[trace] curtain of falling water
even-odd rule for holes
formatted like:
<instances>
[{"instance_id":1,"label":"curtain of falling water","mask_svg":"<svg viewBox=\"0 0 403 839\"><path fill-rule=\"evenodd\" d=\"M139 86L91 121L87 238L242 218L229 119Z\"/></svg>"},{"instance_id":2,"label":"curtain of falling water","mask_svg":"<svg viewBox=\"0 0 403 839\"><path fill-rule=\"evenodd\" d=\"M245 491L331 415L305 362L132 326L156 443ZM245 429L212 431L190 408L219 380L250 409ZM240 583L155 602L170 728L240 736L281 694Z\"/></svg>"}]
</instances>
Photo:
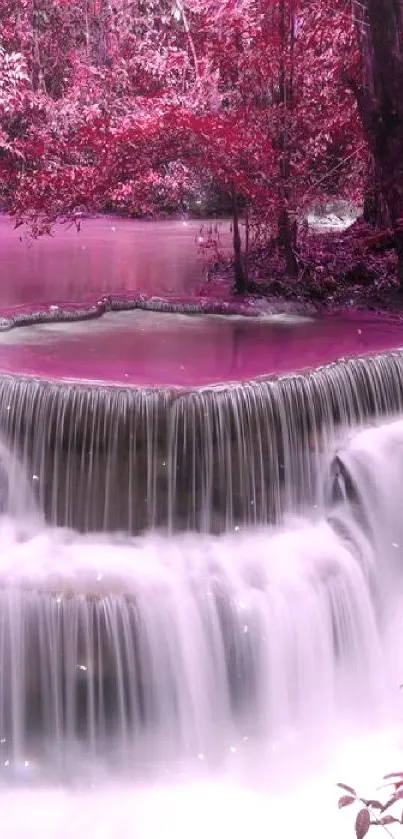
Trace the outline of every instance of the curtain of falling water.
<instances>
[{"instance_id":1,"label":"curtain of falling water","mask_svg":"<svg viewBox=\"0 0 403 839\"><path fill-rule=\"evenodd\" d=\"M219 388L190 391L172 390L141 390L42 382L4 377L0 383L0 432L18 458L25 473L32 476L32 484L40 506L49 522L73 527L84 532L121 530L133 533L160 526L175 530L223 531L244 524L261 524L280 520L285 510L302 511L311 503L321 504L320 481L322 451L331 445L338 428L362 422L368 417L394 413L402 407L403 383L403 357L400 352L372 358L345 361L302 375Z\"/></svg>"},{"instance_id":2,"label":"curtain of falling water","mask_svg":"<svg viewBox=\"0 0 403 839\"><path fill-rule=\"evenodd\" d=\"M346 716L354 724L381 719L387 700L390 671L384 635L390 612L390 592L400 592L403 531L401 522L403 421L360 432L338 449L333 470L321 493L322 446L328 461L337 429L382 413L394 413L401 405L403 361L399 354L347 362L307 375L219 390L194 392L147 392L66 386L2 379L0 421L13 451L3 450L1 479L9 491L0 524L0 767L17 769L41 759L62 769L96 757L124 766L167 761L174 757L219 762L248 743L284 745L294 733L315 750ZM173 529L212 529L216 514L229 532L220 535L184 533L167 538L152 532L135 538L83 534L26 521L26 508L16 508L16 470L28 470L38 499L49 520L87 530L117 527L134 531L167 522ZM288 508L302 509L310 497L323 504L323 515L277 532L258 527ZM235 521L255 526L235 533Z\"/></svg>"},{"instance_id":3,"label":"curtain of falling water","mask_svg":"<svg viewBox=\"0 0 403 839\"><path fill-rule=\"evenodd\" d=\"M386 675L379 628L366 577L366 569L325 521L275 535L254 530L220 536L181 534L167 540L155 533L126 542L42 529L21 538L12 521L1 519L0 602L0 773L38 764L76 772L81 760L102 758L113 765L132 767L168 763L175 758L221 763L234 750L241 755L246 743L287 745L289 735L296 731L314 748L333 731L344 714L357 721L382 719Z\"/></svg>"}]
</instances>

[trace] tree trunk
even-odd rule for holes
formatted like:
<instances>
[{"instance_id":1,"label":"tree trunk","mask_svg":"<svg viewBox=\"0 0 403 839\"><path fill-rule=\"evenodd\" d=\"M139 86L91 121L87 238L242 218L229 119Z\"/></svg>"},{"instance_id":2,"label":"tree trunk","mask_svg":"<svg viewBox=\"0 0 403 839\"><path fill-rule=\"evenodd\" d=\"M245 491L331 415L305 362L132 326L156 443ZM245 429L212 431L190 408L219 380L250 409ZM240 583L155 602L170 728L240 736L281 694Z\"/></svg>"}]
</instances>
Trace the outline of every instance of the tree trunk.
<instances>
[{"instance_id":1,"label":"tree trunk","mask_svg":"<svg viewBox=\"0 0 403 839\"><path fill-rule=\"evenodd\" d=\"M396 182L390 183L390 172L388 176L388 191L386 198L390 215L392 227L394 233L395 245L398 262L398 277L401 294L403 294L403 158L399 162L399 169L396 165ZM402 122L401 155L403 156L403 120Z\"/></svg>"},{"instance_id":2,"label":"tree trunk","mask_svg":"<svg viewBox=\"0 0 403 839\"><path fill-rule=\"evenodd\" d=\"M352 87L356 95L359 110L378 178L380 192L384 199L395 238L398 261L398 276L400 287L403 293L403 95L403 0L359 0L365 17L362 24L367 26L367 37L370 47L370 61L367 72L371 78L361 86L353 82Z\"/></svg>"},{"instance_id":3,"label":"tree trunk","mask_svg":"<svg viewBox=\"0 0 403 839\"><path fill-rule=\"evenodd\" d=\"M284 258L286 267L287 274L292 277L296 277L298 274L298 263L295 252L295 225L292 225L289 214L286 208L283 208L280 212L278 222L278 244Z\"/></svg>"},{"instance_id":4,"label":"tree trunk","mask_svg":"<svg viewBox=\"0 0 403 839\"><path fill-rule=\"evenodd\" d=\"M364 196L363 217L365 222L373 227L385 230L390 228L391 224L388 208L383 194L381 188L379 176L376 172L376 168L373 160L371 160L368 173Z\"/></svg>"},{"instance_id":5,"label":"tree trunk","mask_svg":"<svg viewBox=\"0 0 403 839\"><path fill-rule=\"evenodd\" d=\"M291 193L291 168L290 163L289 132L293 103L293 71L294 41L295 36L293 13L284 0L280 0L279 11L279 30L280 52L279 81L279 102L282 108L282 121L279 137L280 159L279 165L280 171L279 196L280 200L280 206L278 218L278 247L284 258L286 271L289 276L294 277L298 276L298 264L295 252L296 239L294 226L291 222L288 208L290 203ZM288 75L286 69L287 64L289 64ZM289 62L285 61L288 56Z\"/></svg>"},{"instance_id":6,"label":"tree trunk","mask_svg":"<svg viewBox=\"0 0 403 839\"><path fill-rule=\"evenodd\" d=\"M363 214L363 218L365 222L375 228L384 230L390 227L390 221L389 212L383 196L378 189L376 189L372 183L368 183L364 195Z\"/></svg>"},{"instance_id":7,"label":"tree trunk","mask_svg":"<svg viewBox=\"0 0 403 839\"><path fill-rule=\"evenodd\" d=\"M239 213L237 196L234 187L232 193L233 225L233 238L234 260L235 286L238 294L244 294L246 290L246 278L242 256L242 244L239 225Z\"/></svg>"}]
</instances>

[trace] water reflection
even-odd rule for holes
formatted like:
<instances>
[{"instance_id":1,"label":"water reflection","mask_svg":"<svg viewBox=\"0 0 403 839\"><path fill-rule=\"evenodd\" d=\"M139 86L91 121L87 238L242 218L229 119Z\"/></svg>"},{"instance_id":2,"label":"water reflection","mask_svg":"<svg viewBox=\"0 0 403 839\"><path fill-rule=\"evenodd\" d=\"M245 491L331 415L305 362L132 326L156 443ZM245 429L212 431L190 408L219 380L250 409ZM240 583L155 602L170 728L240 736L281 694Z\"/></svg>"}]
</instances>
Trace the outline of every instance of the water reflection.
<instances>
[{"instance_id":1,"label":"water reflection","mask_svg":"<svg viewBox=\"0 0 403 839\"><path fill-rule=\"evenodd\" d=\"M106 217L83 221L80 233L73 227L59 226L51 237L46 236L36 241L25 240L20 229L14 230L8 218L0 216L0 248L2 255L0 270L0 303L4 306L51 302L55 300L71 301L84 300L98 293L140 291L145 294L177 295L194 293L205 276L206 263L199 246L200 230L205 236L210 222L172 220L158 222L136 221ZM228 223L219 222L220 245L226 253L230 246L230 232Z\"/></svg>"},{"instance_id":2,"label":"water reflection","mask_svg":"<svg viewBox=\"0 0 403 839\"><path fill-rule=\"evenodd\" d=\"M29 326L0 334L0 371L7 373L24 373L43 377L116 382L141 385L170 385L189 386L215 384L227 381L242 381L269 374L279 374L329 363L340 357L375 353L398 346L403 341L403 326L368 317L292 318L288 320L270 316L256 318L183 315L136 310L129 312L109 313L91 322L63 323Z\"/></svg>"}]
</instances>

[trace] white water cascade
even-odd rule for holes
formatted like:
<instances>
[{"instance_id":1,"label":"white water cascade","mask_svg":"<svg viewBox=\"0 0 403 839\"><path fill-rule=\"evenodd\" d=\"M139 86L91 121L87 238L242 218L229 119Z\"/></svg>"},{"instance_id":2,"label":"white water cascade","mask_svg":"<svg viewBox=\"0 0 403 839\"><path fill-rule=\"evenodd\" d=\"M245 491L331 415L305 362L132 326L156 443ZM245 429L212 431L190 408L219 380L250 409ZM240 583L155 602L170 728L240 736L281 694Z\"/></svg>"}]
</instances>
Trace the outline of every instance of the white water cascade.
<instances>
[{"instance_id":1,"label":"white water cascade","mask_svg":"<svg viewBox=\"0 0 403 839\"><path fill-rule=\"evenodd\" d=\"M382 612L369 584L374 571L371 552L364 539L351 551L325 521L298 524L283 533L249 532L219 537L176 536L169 544L159 535L120 544L43 530L20 539L13 523L2 521L0 537L5 552L0 567L0 713L1 752L7 768L22 765L31 752L46 752L46 764L66 770L66 763L78 751L82 760L96 757L129 768L145 762L158 763L180 759L220 764L231 747L252 740L257 750L298 730L301 736L325 736L343 717L376 719L382 712L385 696L378 680L383 668L381 636Z\"/></svg>"},{"instance_id":2,"label":"white water cascade","mask_svg":"<svg viewBox=\"0 0 403 839\"><path fill-rule=\"evenodd\" d=\"M343 734L374 729L398 720L398 687L403 665L393 643L401 597L403 537L402 502L403 420L342 435L334 452L329 454L324 483L325 509L299 520L288 520L280 530L239 528L219 536L189 533L167 536L157 532L135 537L83 535L45 525L39 516L27 518L12 502L0 521L0 771L4 781L92 778L100 769L115 776L158 777L230 771L240 778L264 777L276 786L282 778L299 777L309 763L317 765ZM10 458L7 474L16 475Z\"/></svg>"},{"instance_id":3,"label":"white water cascade","mask_svg":"<svg viewBox=\"0 0 403 839\"><path fill-rule=\"evenodd\" d=\"M401 599L403 539L402 499L403 419L388 424L342 433L327 456L320 496L326 501L301 519L287 519L280 529L240 527L220 535L186 533L167 536L163 531L136 537L82 534L45 524L25 490L25 511L15 501L16 464L4 449L2 482L9 490L0 521L0 802L28 802L31 818L22 810L9 819L5 836L70 836L64 818L77 819L78 836L149 837L224 835L242 836L246 828L260 839L276 824L276 835L290 836L292 817L283 825L282 807L296 806L319 836L318 803L306 790L309 776L321 789L323 767L340 758L345 738L359 738L359 766L371 759L374 780L382 770L373 744L368 752L366 733L397 726L403 661L398 645ZM354 782L354 754L346 751L339 781Z\"/></svg>"}]
</instances>

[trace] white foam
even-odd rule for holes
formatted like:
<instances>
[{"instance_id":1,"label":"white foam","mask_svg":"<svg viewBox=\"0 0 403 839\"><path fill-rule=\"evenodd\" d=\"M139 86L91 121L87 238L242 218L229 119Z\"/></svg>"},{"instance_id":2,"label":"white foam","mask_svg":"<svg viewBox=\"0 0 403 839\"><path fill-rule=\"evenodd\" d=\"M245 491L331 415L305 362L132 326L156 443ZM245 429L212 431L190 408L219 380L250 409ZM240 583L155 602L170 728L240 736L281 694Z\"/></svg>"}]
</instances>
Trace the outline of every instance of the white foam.
<instances>
[{"instance_id":1,"label":"white foam","mask_svg":"<svg viewBox=\"0 0 403 839\"><path fill-rule=\"evenodd\" d=\"M335 787L338 781L355 785L359 794L372 798L385 793L377 791L382 775L392 768L400 769L399 733L392 732L340 744L325 769L301 778L297 787L292 784L273 795L269 786L254 784L252 780L241 782L230 775L195 780L185 776L171 784L169 780L148 785L135 785L126 781L96 782L86 787L64 787L2 788L0 792L2 834L9 839L45 839L70 839L71 835L91 839L162 839L207 839L220 839L224 836L239 839L250 836L254 839L265 839L273 835L280 839L301 835L314 839L349 837L354 835L355 808L338 812L337 801L342 792Z\"/></svg>"},{"instance_id":2,"label":"white foam","mask_svg":"<svg viewBox=\"0 0 403 839\"><path fill-rule=\"evenodd\" d=\"M384 772L400 768L400 734L376 734L399 720L401 610L400 539L402 423L360 434L340 448L339 456L353 482L356 494L330 509L328 518L289 522L283 530L245 530L219 536L149 534L137 539L85 536L3 516L0 525L0 726L10 726L0 745L3 781L25 782L30 788L3 787L0 792L5 836L66 837L73 832L90 837L157 839L231 835L235 839L248 833L257 839L272 833L284 839L303 830L312 837L340 835L341 826L351 827L351 815L337 813L337 780L349 783L368 796ZM111 678L118 701L112 713L118 729L107 738L108 709L97 698L103 677ZM27 720L31 693L40 709L39 736L34 743ZM84 710L75 700L78 667L87 690ZM55 765L62 786L43 787L43 780Z\"/></svg>"}]
</instances>

